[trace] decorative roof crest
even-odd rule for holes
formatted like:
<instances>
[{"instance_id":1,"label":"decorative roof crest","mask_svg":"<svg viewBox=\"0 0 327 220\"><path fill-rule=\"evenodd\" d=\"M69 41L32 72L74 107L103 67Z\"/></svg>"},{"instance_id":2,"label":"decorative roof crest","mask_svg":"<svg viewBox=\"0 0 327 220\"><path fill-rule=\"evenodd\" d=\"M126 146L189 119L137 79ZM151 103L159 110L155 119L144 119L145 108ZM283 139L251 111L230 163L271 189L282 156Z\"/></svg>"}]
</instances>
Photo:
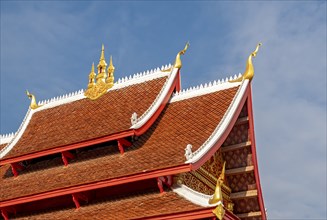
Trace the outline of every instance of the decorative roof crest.
<instances>
[{"instance_id":1,"label":"decorative roof crest","mask_svg":"<svg viewBox=\"0 0 327 220\"><path fill-rule=\"evenodd\" d=\"M185 53L190 45L190 44L191 43L187 42L183 50L182 50L177 54L174 66L174 68L176 68L180 69L182 66L182 64L180 56L185 54Z\"/></svg>"},{"instance_id":2,"label":"decorative roof crest","mask_svg":"<svg viewBox=\"0 0 327 220\"><path fill-rule=\"evenodd\" d=\"M92 100L96 100L97 99L107 92L112 86L113 88L114 80L114 71L115 69L112 63L112 56L110 59L110 65L108 68L108 75L106 70L107 64L105 60L104 53L104 45L102 45L102 48L99 63L97 66L98 72L97 76L94 72L94 65L92 65L92 67L91 71L89 75L89 82L87 90L84 93L85 96Z\"/></svg>"},{"instance_id":3,"label":"decorative roof crest","mask_svg":"<svg viewBox=\"0 0 327 220\"><path fill-rule=\"evenodd\" d=\"M218 219L222 220L224 216L225 212L223 203L223 199L222 188L224 184L225 178L225 166L226 162L224 162L223 165L223 167L220 175L218 179L213 197L209 200L209 204L214 204L218 203L217 207L213 210L213 212L217 217Z\"/></svg>"},{"instance_id":4,"label":"decorative roof crest","mask_svg":"<svg viewBox=\"0 0 327 220\"><path fill-rule=\"evenodd\" d=\"M240 82L245 79L252 80L254 76L254 67L252 61L252 57L256 57L258 51L260 46L263 44L261 43L259 43L256 47L256 48L249 56L247 61L246 68L242 76L236 79L230 80L228 81L231 82Z\"/></svg>"},{"instance_id":5,"label":"decorative roof crest","mask_svg":"<svg viewBox=\"0 0 327 220\"><path fill-rule=\"evenodd\" d=\"M29 99L31 99L30 108L33 109L33 110L38 108L39 107L40 107L36 102L35 96L32 94L28 92L30 91L26 90L26 93Z\"/></svg>"}]
</instances>

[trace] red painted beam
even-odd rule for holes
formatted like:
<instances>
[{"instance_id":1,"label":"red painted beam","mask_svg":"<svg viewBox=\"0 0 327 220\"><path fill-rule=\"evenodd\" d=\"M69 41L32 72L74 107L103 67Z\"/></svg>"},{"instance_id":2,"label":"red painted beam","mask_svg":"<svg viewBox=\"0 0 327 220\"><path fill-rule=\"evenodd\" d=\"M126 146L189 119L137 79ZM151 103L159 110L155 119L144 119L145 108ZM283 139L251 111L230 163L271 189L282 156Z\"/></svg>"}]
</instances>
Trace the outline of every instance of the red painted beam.
<instances>
[{"instance_id":1,"label":"red painted beam","mask_svg":"<svg viewBox=\"0 0 327 220\"><path fill-rule=\"evenodd\" d=\"M73 159L76 157L68 151L64 151L62 152L61 153L63 162L66 167L68 164L68 159Z\"/></svg>"},{"instance_id":2,"label":"red painted beam","mask_svg":"<svg viewBox=\"0 0 327 220\"><path fill-rule=\"evenodd\" d=\"M258 193L258 197L259 205L261 213L261 218L264 220L268 219L267 218L264 203L261 186L260 181L258 166L257 156L256 151L256 146L255 137L254 124L252 104L252 90L251 83L249 88L250 88L248 92L248 99L247 106L249 121L249 131L251 142L252 160L254 168L254 174L256 182Z\"/></svg>"},{"instance_id":3,"label":"red painted beam","mask_svg":"<svg viewBox=\"0 0 327 220\"><path fill-rule=\"evenodd\" d=\"M119 150L121 154L124 154L124 146L128 147L133 146L131 145L133 144L125 139L121 138L117 140Z\"/></svg>"},{"instance_id":4,"label":"red painted beam","mask_svg":"<svg viewBox=\"0 0 327 220\"><path fill-rule=\"evenodd\" d=\"M18 174L18 169L21 170L25 169L24 168L23 166L18 163L12 163L11 166L12 172L15 178L16 177L17 177L19 173Z\"/></svg>"}]
</instances>

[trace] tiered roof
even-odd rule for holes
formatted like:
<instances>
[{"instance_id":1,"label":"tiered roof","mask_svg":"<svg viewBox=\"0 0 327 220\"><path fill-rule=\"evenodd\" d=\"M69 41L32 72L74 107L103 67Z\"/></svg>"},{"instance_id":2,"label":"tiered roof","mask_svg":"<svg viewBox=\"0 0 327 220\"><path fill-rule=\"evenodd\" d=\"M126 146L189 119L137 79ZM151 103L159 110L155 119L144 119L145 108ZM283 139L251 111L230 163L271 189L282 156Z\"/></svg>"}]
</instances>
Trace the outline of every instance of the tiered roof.
<instances>
[{"instance_id":1,"label":"tiered roof","mask_svg":"<svg viewBox=\"0 0 327 220\"><path fill-rule=\"evenodd\" d=\"M180 55L184 54L187 47L177 55L175 66L166 66L129 79L120 80L97 99L91 101L80 91L69 96L55 99L50 102L39 102L40 107L30 109L17 133L2 140L0 147L0 173L1 179L0 208L5 219L17 212L16 217L42 219L49 217L60 219L92 216L96 213L99 218L124 218L128 219L147 218L155 219L182 218L192 219L214 217L229 219L260 219L265 219L265 215L255 153L255 144L253 130L250 78L245 78L249 73L229 79L214 82L180 91ZM224 191L224 199L216 197L216 193ZM226 172L222 170L222 160L226 161ZM109 195L115 199L104 199L102 195ZM165 194L158 194L157 183L161 192L165 189ZM216 185L219 174L222 182ZM78 212L71 206L74 202ZM216 213L223 210L222 216ZM213 194L216 200L211 202ZM72 198L73 202L64 202ZM52 204L56 200L61 203Z\"/></svg>"}]
</instances>

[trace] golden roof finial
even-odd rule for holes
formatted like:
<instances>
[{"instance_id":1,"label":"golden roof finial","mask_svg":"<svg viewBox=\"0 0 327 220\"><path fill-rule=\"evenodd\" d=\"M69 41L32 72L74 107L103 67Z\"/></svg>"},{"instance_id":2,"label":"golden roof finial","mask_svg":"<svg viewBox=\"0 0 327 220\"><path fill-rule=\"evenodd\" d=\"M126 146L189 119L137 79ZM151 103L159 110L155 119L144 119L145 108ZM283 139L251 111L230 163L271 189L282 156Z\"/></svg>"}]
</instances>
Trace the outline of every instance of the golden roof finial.
<instances>
[{"instance_id":1,"label":"golden roof finial","mask_svg":"<svg viewBox=\"0 0 327 220\"><path fill-rule=\"evenodd\" d=\"M29 99L31 99L30 108L33 109L38 109L36 108L40 107L36 102L35 96L32 94L28 92L30 91L26 90L26 93Z\"/></svg>"},{"instance_id":2,"label":"golden roof finial","mask_svg":"<svg viewBox=\"0 0 327 220\"><path fill-rule=\"evenodd\" d=\"M95 85L95 81L96 73L94 71L94 61L92 64L91 71L89 75L89 81L88 88L90 88L94 86Z\"/></svg>"},{"instance_id":3,"label":"golden roof finial","mask_svg":"<svg viewBox=\"0 0 327 220\"><path fill-rule=\"evenodd\" d=\"M110 74L113 74L115 69L114 65L113 67L112 56L110 56L110 61L109 66L107 70L108 72L108 76L110 76Z\"/></svg>"},{"instance_id":4,"label":"golden roof finial","mask_svg":"<svg viewBox=\"0 0 327 220\"><path fill-rule=\"evenodd\" d=\"M179 70L182 66L182 64L180 56L183 55L184 55L188 48L190 44L191 43L187 42L183 50L182 50L177 54L174 66L174 68L179 68Z\"/></svg>"},{"instance_id":5,"label":"golden roof finial","mask_svg":"<svg viewBox=\"0 0 327 220\"><path fill-rule=\"evenodd\" d=\"M98 74L101 73L105 73L106 69L105 69L107 65L106 60L105 62L104 49L104 44L102 44L102 48L100 57L99 64L97 66L98 70Z\"/></svg>"},{"instance_id":6,"label":"golden roof finial","mask_svg":"<svg viewBox=\"0 0 327 220\"><path fill-rule=\"evenodd\" d=\"M259 43L256 47L256 48L249 56L247 61L246 68L242 76L234 80L230 80L229 82L240 82L244 79L252 80L254 76L254 69L252 61L252 57L256 57L258 51L260 46L263 44L261 43Z\"/></svg>"},{"instance_id":7,"label":"golden roof finial","mask_svg":"<svg viewBox=\"0 0 327 220\"><path fill-rule=\"evenodd\" d=\"M112 57L111 55L110 58L110 62L109 66L107 70L108 70L108 76L106 80L106 81L108 88L108 89L112 87L114 83L114 75L115 67L113 66Z\"/></svg>"},{"instance_id":8,"label":"golden roof finial","mask_svg":"<svg viewBox=\"0 0 327 220\"><path fill-rule=\"evenodd\" d=\"M209 204L214 204L218 203L217 207L213 210L213 212L217 217L218 219L222 220L225 213L224 206L223 207L223 202L222 185L224 184L225 174L225 169L226 161L225 163L224 161L223 166L221 173L218 178L215 190L213 197L209 200Z\"/></svg>"}]
</instances>

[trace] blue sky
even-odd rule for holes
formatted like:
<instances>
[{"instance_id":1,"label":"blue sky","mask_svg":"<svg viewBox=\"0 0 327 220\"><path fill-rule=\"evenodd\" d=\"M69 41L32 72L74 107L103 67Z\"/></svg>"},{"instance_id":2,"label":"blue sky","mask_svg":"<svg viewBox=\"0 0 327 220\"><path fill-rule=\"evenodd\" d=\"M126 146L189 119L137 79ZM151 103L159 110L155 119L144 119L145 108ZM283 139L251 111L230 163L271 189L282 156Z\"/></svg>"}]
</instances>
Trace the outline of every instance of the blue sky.
<instances>
[{"instance_id":1,"label":"blue sky","mask_svg":"<svg viewBox=\"0 0 327 220\"><path fill-rule=\"evenodd\" d=\"M151 2L145 1L132 2L81 1L1 1L1 92L0 133L16 132L28 108L29 101L25 94L26 89L35 94L38 101L86 88L88 77L92 62L98 62L102 42L104 42L106 58L111 54L116 68L115 75L116 79L173 62L176 54L189 39L191 46L183 58L182 85L185 88L243 72L248 55L260 40L264 44L254 61L256 75L253 81L253 99L257 148L262 188L269 219L326 219L326 42L326 1L298 1L252 2L233 1L209 2L185 1L178 2L170 1Z\"/></svg>"}]
</instances>

